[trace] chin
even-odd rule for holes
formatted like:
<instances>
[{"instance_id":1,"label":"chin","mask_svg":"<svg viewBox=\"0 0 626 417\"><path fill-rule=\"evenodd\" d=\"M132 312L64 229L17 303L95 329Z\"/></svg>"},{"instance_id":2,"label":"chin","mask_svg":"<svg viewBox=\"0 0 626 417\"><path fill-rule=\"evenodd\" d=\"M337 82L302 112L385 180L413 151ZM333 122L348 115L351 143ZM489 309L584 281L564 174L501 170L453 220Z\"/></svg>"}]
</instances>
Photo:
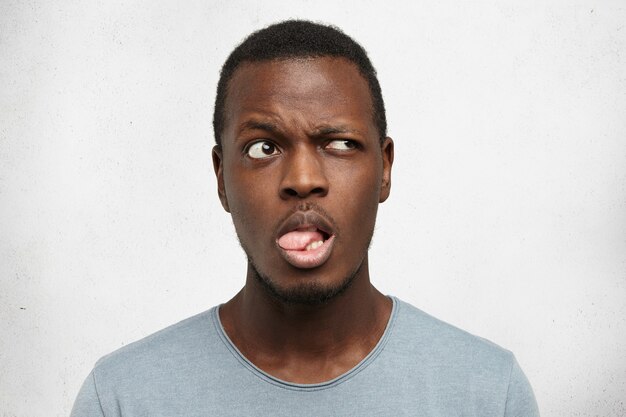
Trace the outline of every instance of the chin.
<instances>
[{"instance_id":1,"label":"chin","mask_svg":"<svg viewBox=\"0 0 626 417\"><path fill-rule=\"evenodd\" d=\"M250 262L255 278L270 295L279 302L292 305L300 305L313 306L325 304L344 293L352 284L361 266L353 273L348 275L338 282L333 284L323 284L316 280L301 281L293 285L287 286L279 284L272 278L266 274L260 272L253 262Z\"/></svg>"}]
</instances>

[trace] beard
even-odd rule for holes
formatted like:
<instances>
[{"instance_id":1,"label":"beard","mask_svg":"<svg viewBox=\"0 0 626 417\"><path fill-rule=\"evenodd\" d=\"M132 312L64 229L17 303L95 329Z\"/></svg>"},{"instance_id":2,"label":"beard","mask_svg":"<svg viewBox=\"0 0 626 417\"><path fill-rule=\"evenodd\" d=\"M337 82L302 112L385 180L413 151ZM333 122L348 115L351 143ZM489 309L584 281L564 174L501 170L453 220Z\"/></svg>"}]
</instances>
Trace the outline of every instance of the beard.
<instances>
[{"instance_id":1,"label":"beard","mask_svg":"<svg viewBox=\"0 0 626 417\"><path fill-rule=\"evenodd\" d=\"M248 255L248 261L255 278L273 299L285 304L292 305L317 306L325 304L344 293L352 284L355 278L362 266L363 262L359 264L358 268L335 285L323 285L318 282L307 281L288 288L284 288L280 286L270 277L265 274L261 273L250 257Z\"/></svg>"},{"instance_id":2,"label":"beard","mask_svg":"<svg viewBox=\"0 0 626 417\"><path fill-rule=\"evenodd\" d=\"M272 298L285 304L292 305L315 306L325 304L344 293L352 284L363 265L372 242L374 231L374 224L372 224L360 261L353 271L335 284L325 285L313 280L308 280L286 287L279 284L271 276L258 267L251 253L242 240L237 223L233 221L239 243L247 258L249 267L255 278ZM320 206L310 202L298 205L289 213L285 217L298 210L304 211L314 209L323 214L333 225L336 233L340 235L339 229L331 216ZM246 216L241 216L231 211L233 219L237 216L245 221L240 227L251 228L253 224L247 224ZM276 230L284 218L277 221L275 228Z\"/></svg>"}]
</instances>

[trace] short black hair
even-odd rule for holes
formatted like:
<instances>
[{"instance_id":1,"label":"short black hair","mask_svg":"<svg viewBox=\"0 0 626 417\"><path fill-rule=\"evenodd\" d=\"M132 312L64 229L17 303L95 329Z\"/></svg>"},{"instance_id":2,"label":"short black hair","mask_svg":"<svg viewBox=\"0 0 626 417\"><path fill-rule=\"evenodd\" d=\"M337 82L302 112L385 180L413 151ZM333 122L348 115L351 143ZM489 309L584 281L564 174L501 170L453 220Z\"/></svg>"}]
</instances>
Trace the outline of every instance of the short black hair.
<instances>
[{"instance_id":1,"label":"short black hair","mask_svg":"<svg viewBox=\"0 0 626 417\"><path fill-rule=\"evenodd\" d=\"M288 20L274 24L250 34L246 39L233 50L222 67L218 84L214 110L213 125L216 143L220 147L225 120L224 109L229 82L240 65L246 62L255 62L294 58L337 57L345 58L356 65L359 71L368 84L372 99L373 109L373 119L378 131L381 144L386 136L387 126L384 103L381 90L375 70L364 49L354 40L336 27L303 20Z\"/></svg>"}]
</instances>

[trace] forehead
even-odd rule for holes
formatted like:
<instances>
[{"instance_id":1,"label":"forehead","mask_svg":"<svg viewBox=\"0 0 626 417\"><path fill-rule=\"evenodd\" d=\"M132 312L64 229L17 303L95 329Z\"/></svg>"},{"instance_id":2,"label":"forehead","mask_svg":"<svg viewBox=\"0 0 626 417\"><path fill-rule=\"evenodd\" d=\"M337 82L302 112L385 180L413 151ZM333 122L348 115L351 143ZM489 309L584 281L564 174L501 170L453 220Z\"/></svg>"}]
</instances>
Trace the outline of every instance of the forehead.
<instances>
[{"instance_id":1,"label":"forehead","mask_svg":"<svg viewBox=\"0 0 626 417\"><path fill-rule=\"evenodd\" d=\"M376 133L373 118L373 104L368 84L355 65L344 58L324 57L310 58L286 59L244 63L237 69L229 83L225 109L225 131L226 137L241 123L252 117L275 123L308 125L315 124L350 124L364 131Z\"/></svg>"}]
</instances>

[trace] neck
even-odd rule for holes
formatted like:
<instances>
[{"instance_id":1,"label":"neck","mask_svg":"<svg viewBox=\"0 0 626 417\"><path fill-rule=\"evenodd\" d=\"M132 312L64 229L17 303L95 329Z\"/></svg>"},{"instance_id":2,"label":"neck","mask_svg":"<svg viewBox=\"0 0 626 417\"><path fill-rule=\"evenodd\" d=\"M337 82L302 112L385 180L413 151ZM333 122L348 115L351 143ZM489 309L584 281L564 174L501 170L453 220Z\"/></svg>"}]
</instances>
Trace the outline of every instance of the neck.
<instances>
[{"instance_id":1,"label":"neck","mask_svg":"<svg viewBox=\"0 0 626 417\"><path fill-rule=\"evenodd\" d=\"M250 267L245 287L232 299L220 308L220 317L227 334L242 353L257 366L284 379L306 382L329 379L350 369L372 350L383 333L391 312L391 301L372 286L370 282L366 257L351 284L345 291L322 304L310 305L287 303L276 298L258 280ZM308 371L295 376L293 369L303 370L303 363L325 368L321 374Z\"/></svg>"}]
</instances>

